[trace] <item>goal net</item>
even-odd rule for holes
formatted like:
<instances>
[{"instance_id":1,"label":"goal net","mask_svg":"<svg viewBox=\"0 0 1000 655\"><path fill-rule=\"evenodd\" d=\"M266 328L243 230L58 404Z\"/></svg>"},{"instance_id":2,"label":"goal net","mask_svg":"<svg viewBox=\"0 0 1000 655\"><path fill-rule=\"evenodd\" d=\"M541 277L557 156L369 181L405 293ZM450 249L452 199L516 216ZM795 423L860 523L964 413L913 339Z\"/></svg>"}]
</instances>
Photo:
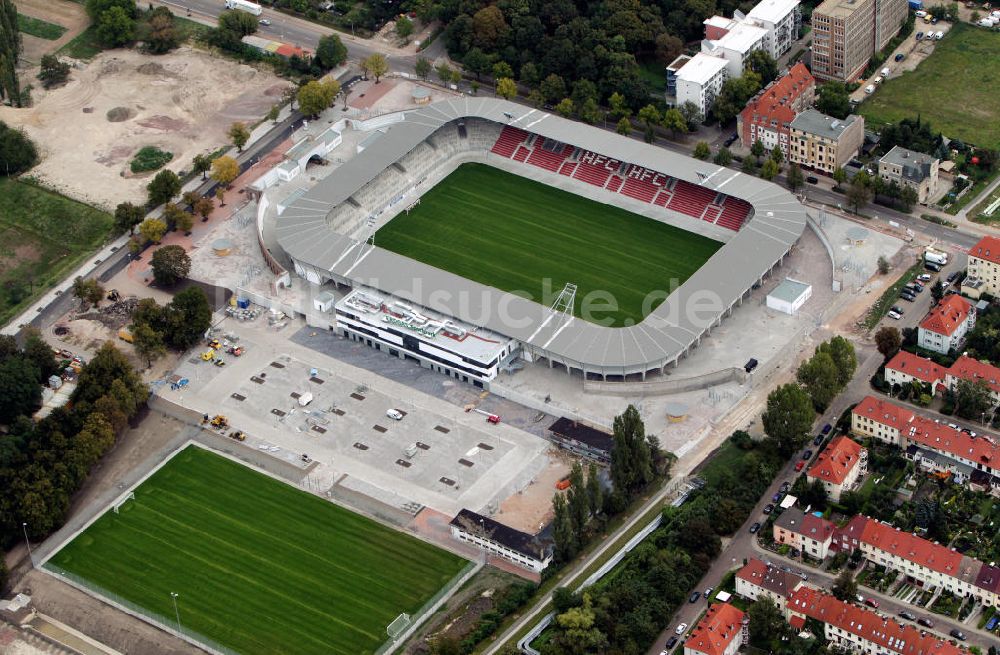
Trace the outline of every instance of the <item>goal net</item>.
<instances>
[{"instance_id":1,"label":"goal net","mask_svg":"<svg viewBox=\"0 0 1000 655\"><path fill-rule=\"evenodd\" d=\"M127 495L113 505L113 510L115 514L118 514L121 507L129 500L135 500L134 492L129 492Z\"/></svg>"},{"instance_id":2,"label":"goal net","mask_svg":"<svg viewBox=\"0 0 1000 655\"><path fill-rule=\"evenodd\" d=\"M388 625L386 629L388 636L395 641L398 637L404 633L411 623L411 616L405 613L402 613Z\"/></svg>"}]
</instances>

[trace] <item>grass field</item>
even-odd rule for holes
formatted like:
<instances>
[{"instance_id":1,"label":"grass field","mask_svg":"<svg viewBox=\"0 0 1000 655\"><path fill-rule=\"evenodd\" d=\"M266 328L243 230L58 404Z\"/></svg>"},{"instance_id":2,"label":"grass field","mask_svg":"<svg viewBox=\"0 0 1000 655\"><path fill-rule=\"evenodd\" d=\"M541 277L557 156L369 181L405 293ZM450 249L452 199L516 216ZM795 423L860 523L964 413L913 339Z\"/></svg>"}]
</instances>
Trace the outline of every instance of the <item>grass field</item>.
<instances>
[{"instance_id":1,"label":"grass field","mask_svg":"<svg viewBox=\"0 0 1000 655\"><path fill-rule=\"evenodd\" d=\"M88 60L101 53L104 49L99 40L97 34L97 27L91 23L86 29L64 45L55 53L58 55L63 55L77 59Z\"/></svg>"},{"instance_id":2,"label":"grass field","mask_svg":"<svg viewBox=\"0 0 1000 655\"><path fill-rule=\"evenodd\" d=\"M374 243L381 247L478 282L549 304L568 281L578 285L575 312L579 317L588 293L603 292L617 303L617 309L586 312L583 318L609 325L628 325L644 319L643 304L649 293L670 290L671 279L681 284L711 257L722 244L711 239L482 164L464 164L424 195L410 214L400 214L377 232ZM552 280L548 296L543 285L545 279ZM655 308L662 300L662 293L648 308Z\"/></svg>"},{"instance_id":3,"label":"grass field","mask_svg":"<svg viewBox=\"0 0 1000 655\"><path fill-rule=\"evenodd\" d=\"M17 15L18 31L47 40L55 40L61 37L66 31L65 27L19 13Z\"/></svg>"},{"instance_id":4,"label":"grass field","mask_svg":"<svg viewBox=\"0 0 1000 655\"><path fill-rule=\"evenodd\" d=\"M179 593L178 608L182 626L243 654L269 653L343 655L371 653L387 639L385 628L400 612L414 612L467 564L465 560L202 449L188 447L136 489L134 501L128 501L117 515L108 511L53 558L51 563L145 608L169 622L174 620L171 592Z\"/></svg>"},{"instance_id":5,"label":"grass field","mask_svg":"<svg viewBox=\"0 0 1000 655\"><path fill-rule=\"evenodd\" d=\"M874 95L862 103L859 110L869 124L876 126L918 116L930 122L933 128L952 138L990 148L1000 147L1000 92L1000 69L997 65L997 54L1000 50L1000 34L959 22L936 46L934 52L913 71L886 81Z\"/></svg>"},{"instance_id":6,"label":"grass field","mask_svg":"<svg viewBox=\"0 0 1000 655\"><path fill-rule=\"evenodd\" d=\"M28 183L0 177L0 325L5 323L36 296L61 280L71 270L103 244L113 225L113 219L109 214Z\"/></svg>"}]
</instances>

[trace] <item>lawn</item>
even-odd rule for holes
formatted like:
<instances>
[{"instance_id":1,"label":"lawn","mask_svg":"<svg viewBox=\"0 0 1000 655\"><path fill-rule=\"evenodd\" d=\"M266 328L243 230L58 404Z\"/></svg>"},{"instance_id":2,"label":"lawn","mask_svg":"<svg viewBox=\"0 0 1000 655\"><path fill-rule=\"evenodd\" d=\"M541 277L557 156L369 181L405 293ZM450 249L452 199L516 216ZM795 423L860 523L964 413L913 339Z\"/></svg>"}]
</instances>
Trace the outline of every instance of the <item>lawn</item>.
<instances>
[{"instance_id":1,"label":"lawn","mask_svg":"<svg viewBox=\"0 0 1000 655\"><path fill-rule=\"evenodd\" d=\"M113 225L113 219L109 214L28 183L0 177L0 301L0 324L5 324L27 303L63 278L71 270L103 244Z\"/></svg>"},{"instance_id":2,"label":"lawn","mask_svg":"<svg viewBox=\"0 0 1000 655\"><path fill-rule=\"evenodd\" d=\"M640 62L638 70L640 78L646 82L651 93L660 96L666 92L666 66L654 59L655 60Z\"/></svg>"},{"instance_id":3,"label":"lawn","mask_svg":"<svg viewBox=\"0 0 1000 655\"><path fill-rule=\"evenodd\" d=\"M899 295L902 288L914 280L923 271L923 261L918 261L902 274L898 280L887 288L883 293L872 305L864 319L863 324L866 329L870 330L877 326L893 305L901 302Z\"/></svg>"},{"instance_id":4,"label":"lawn","mask_svg":"<svg viewBox=\"0 0 1000 655\"><path fill-rule=\"evenodd\" d=\"M96 26L92 24L79 34L60 48L56 54L70 57L75 59L88 60L101 53L104 49L98 38Z\"/></svg>"},{"instance_id":5,"label":"lawn","mask_svg":"<svg viewBox=\"0 0 1000 655\"><path fill-rule=\"evenodd\" d=\"M424 195L416 208L393 219L376 233L375 245L475 281L549 304L568 281L577 285L575 314L580 316L587 297L602 303L600 308L590 305L582 318L607 325L629 325L644 319L643 304L648 301L650 311L663 299L649 294L671 289L671 281L681 284L723 245L711 239L482 164L464 164ZM605 297L615 300L617 307L602 304Z\"/></svg>"},{"instance_id":6,"label":"lawn","mask_svg":"<svg viewBox=\"0 0 1000 655\"><path fill-rule=\"evenodd\" d=\"M387 639L385 627L402 612L413 613L469 563L459 557L193 445L184 450L135 490L135 500L126 502L118 515L109 511L52 558L50 563L128 600L171 624L175 621L171 593L176 593L182 626L239 653L352 654L372 653Z\"/></svg>"},{"instance_id":7,"label":"lawn","mask_svg":"<svg viewBox=\"0 0 1000 655\"><path fill-rule=\"evenodd\" d=\"M19 13L18 12L17 17L18 31L33 36L48 40L55 40L60 38L66 31L65 27Z\"/></svg>"},{"instance_id":8,"label":"lawn","mask_svg":"<svg viewBox=\"0 0 1000 655\"><path fill-rule=\"evenodd\" d=\"M1000 113L1000 69L997 65L997 54L1000 50L1000 33L990 31L959 23L936 45L934 52L914 70L899 77L887 80L877 92L859 107L868 124L876 126L918 116L930 122L934 129L952 138L990 148L1000 147L1000 123L995 119Z\"/></svg>"}]
</instances>

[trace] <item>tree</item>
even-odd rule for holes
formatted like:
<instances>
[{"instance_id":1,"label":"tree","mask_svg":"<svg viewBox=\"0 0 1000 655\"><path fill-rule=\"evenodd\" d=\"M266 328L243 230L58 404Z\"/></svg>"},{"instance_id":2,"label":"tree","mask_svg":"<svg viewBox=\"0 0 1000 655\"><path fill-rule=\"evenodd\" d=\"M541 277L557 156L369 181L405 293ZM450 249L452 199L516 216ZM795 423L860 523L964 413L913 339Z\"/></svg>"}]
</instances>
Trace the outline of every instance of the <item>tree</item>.
<instances>
[{"instance_id":1,"label":"tree","mask_svg":"<svg viewBox=\"0 0 1000 655\"><path fill-rule=\"evenodd\" d=\"M769 394L766 409L762 416L762 422L766 435L774 441L780 453L786 457L795 452L805 441L815 416L812 402L808 393L797 383L789 383L778 387Z\"/></svg>"},{"instance_id":2,"label":"tree","mask_svg":"<svg viewBox=\"0 0 1000 655\"><path fill-rule=\"evenodd\" d=\"M182 185L180 179L173 171L165 169L158 172L151 182L147 185L147 189L149 204L154 207L170 201L180 193Z\"/></svg>"},{"instance_id":3,"label":"tree","mask_svg":"<svg viewBox=\"0 0 1000 655\"><path fill-rule=\"evenodd\" d=\"M573 464L569 477L570 486L567 492L567 505L572 523L579 542L584 542L583 536L591 513L589 496L586 487L582 466L578 461Z\"/></svg>"},{"instance_id":4,"label":"tree","mask_svg":"<svg viewBox=\"0 0 1000 655\"><path fill-rule=\"evenodd\" d=\"M723 84L712 106L712 111L722 126L734 119L744 107L749 99L759 90L761 78L758 74L751 70L746 70L741 77L727 79Z\"/></svg>"},{"instance_id":5,"label":"tree","mask_svg":"<svg viewBox=\"0 0 1000 655\"><path fill-rule=\"evenodd\" d=\"M597 625L596 616L589 593L583 592L583 605L569 609L563 613L557 615L555 620L558 628L553 637L553 644L558 651L570 655L584 655L588 653L606 652L608 640Z\"/></svg>"},{"instance_id":6,"label":"tree","mask_svg":"<svg viewBox=\"0 0 1000 655\"><path fill-rule=\"evenodd\" d=\"M745 69L754 71L761 78L760 82L760 86L766 86L778 78L778 68L777 63L769 53L762 49L758 49L751 52L745 61Z\"/></svg>"},{"instance_id":7,"label":"tree","mask_svg":"<svg viewBox=\"0 0 1000 655\"><path fill-rule=\"evenodd\" d=\"M179 46L179 38L174 24L173 17L169 9L161 6L154 9L147 22L148 30L144 40L147 51L153 54L163 54Z\"/></svg>"},{"instance_id":8,"label":"tree","mask_svg":"<svg viewBox=\"0 0 1000 655\"><path fill-rule=\"evenodd\" d=\"M565 98L556 105L555 110L559 115L565 118L568 118L572 116L575 108L573 102L570 98Z\"/></svg>"},{"instance_id":9,"label":"tree","mask_svg":"<svg viewBox=\"0 0 1000 655\"><path fill-rule=\"evenodd\" d=\"M0 175L16 175L33 167L38 160L38 153L35 145L21 128L9 128L4 122L0 121L0 171Z\"/></svg>"},{"instance_id":10,"label":"tree","mask_svg":"<svg viewBox=\"0 0 1000 655\"><path fill-rule=\"evenodd\" d=\"M269 110L265 118L275 124L276 124L280 114L280 107L277 105L273 105Z\"/></svg>"},{"instance_id":11,"label":"tree","mask_svg":"<svg viewBox=\"0 0 1000 655\"><path fill-rule=\"evenodd\" d=\"M206 173L211 169L212 161L207 155L199 154L192 159L192 169L195 174L201 173L202 180L206 180Z\"/></svg>"},{"instance_id":12,"label":"tree","mask_svg":"<svg viewBox=\"0 0 1000 655\"><path fill-rule=\"evenodd\" d=\"M17 62L22 50L21 34L18 30L17 9L12 0L0 0L0 102L5 97L9 100L11 105L15 107L21 107L22 94L17 75Z\"/></svg>"},{"instance_id":13,"label":"tree","mask_svg":"<svg viewBox=\"0 0 1000 655\"><path fill-rule=\"evenodd\" d=\"M241 122L234 122L227 133L232 142L237 147L238 152L242 152L243 146L246 144L250 137L250 132L246 125Z\"/></svg>"},{"instance_id":14,"label":"tree","mask_svg":"<svg viewBox=\"0 0 1000 655\"><path fill-rule=\"evenodd\" d=\"M185 235L190 235L194 222L194 215L187 211L180 210L176 215L174 221L175 227L185 233Z\"/></svg>"},{"instance_id":15,"label":"tree","mask_svg":"<svg viewBox=\"0 0 1000 655\"><path fill-rule=\"evenodd\" d=\"M772 640L781 638L788 633L788 625L785 621L782 611L776 606L771 598L764 597L751 604L747 611L749 622L749 632L750 644L762 648L767 648Z\"/></svg>"},{"instance_id":16,"label":"tree","mask_svg":"<svg viewBox=\"0 0 1000 655\"><path fill-rule=\"evenodd\" d=\"M759 165L761 157L765 154L766 150L765 146L760 139L755 140L750 149L751 154L755 157Z\"/></svg>"},{"instance_id":17,"label":"tree","mask_svg":"<svg viewBox=\"0 0 1000 655\"><path fill-rule=\"evenodd\" d=\"M917 191L908 185L906 185L901 187L900 192L899 199L904 211L908 213L912 210L913 206L918 202L919 198Z\"/></svg>"},{"instance_id":18,"label":"tree","mask_svg":"<svg viewBox=\"0 0 1000 655\"><path fill-rule=\"evenodd\" d=\"M578 549L576 534L573 528L572 520L564 496L558 493L554 495L552 503L554 515L553 523L554 558L559 562L569 561L576 553Z\"/></svg>"},{"instance_id":19,"label":"tree","mask_svg":"<svg viewBox=\"0 0 1000 655\"><path fill-rule=\"evenodd\" d=\"M492 64L491 72L493 79L497 81L503 78L507 78L514 79L514 71L510 64L502 60Z\"/></svg>"},{"instance_id":20,"label":"tree","mask_svg":"<svg viewBox=\"0 0 1000 655\"><path fill-rule=\"evenodd\" d=\"M814 356L802 364L797 372L797 379L811 397L813 406L819 412L825 411L829 404L839 391L841 387L838 380L838 371L835 363L829 353L817 352Z\"/></svg>"},{"instance_id":21,"label":"tree","mask_svg":"<svg viewBox=\"0 0 1000 655\"><path fill-rule=\"evenodd\" d=\"M843 168L838 166L833 172L832 176L836 184L836 188L839 190L843 182L847 180L847 176L846 172Z\"/></svg>"},{"instance_id":22,"label":"tree","mask_svg":"<svg viewBox=\"0 0 1000 655\"><path fill-rule=\"evenodd\" d=\"M902 343L902 338L900 332L897 328L887 326L879 329L876 333L874 337L877 348L880 353L887 360L896 354L899 350Z\"/></svg>"},{"instance_id":23,"label":"tree","mask_svg":"<svg viewBox=\"0 0 1000 655\"><path fill-rule=\"evenodd\" d=\"M322 82L313 80L308 82L298 89L297 98L300 111L307 116L316 117L333 104L340 90L340 84L335 80L331 80Z\"/></svg>"},{"instance_id":24,"label":"tree","mask_svg":"<svg viewBox=\"0 0 1000 655\"><path fill-rule=\"evenodd\" d=\"M337 34L331 34L320 37L317 46L315 55L313 61L323 70L330 70L339 66L346 62L348 54L347 49Z\"/></svg>"},{"instance_id":25,"label":"tree","mask_svg":"<svg viewBox=\"0 0 1000 655\"><path fill-rule=\"evenodd\" d=\"M839 82L828 82L819 87L816 105L817 110L823 113L839 119L845 119L851 112L850 95L843 83Z\"/></svg>"},{"instance_id":26,"label":"tree","mask_svg":"<svg viewBox=\"0 0 1000 655\"><path fill-rule=\"evenodd\" d=\"M837 577L834 584L831 589L832 594L837 598L842 601L850 602L855 600L857 595L857 584L854 578L851 570L845 567Z\"/></svg>"},{"instance_id":27,"label":"tree","mask_svg":"<svg viewBox=\"0 0 1000 655\"><path fill-rule=\"evenodd\" d=\"M795 191L802 187L804 183L804 176L800 167L798 164L791 164L788 171L787 178L787 184L790 190Z\"/></svg>"},{"instance_id":28,"label":"tree","mask_svg":"<svg viewBox=\"0 0 1000 655\"><path fill-rule=\"evenodd\" d=\"M220 208L225 206L224 200L225 198L225 186L221 185L216 188L215 192L215 196L219 203Z\"/></svg>"},{"instance_id":29,"label":"tree","mask_svg":"<svg viewBox=\"0 0 1000 655\"><path fill-rule=\"evenodd\" d=\"M421 79L426 80L428 79L432 68L432 64L430 60L424 57L420 56L416 59L415 67L415 72Z\"/></svg>"},{"instance_id":30,"label":"tree","mask_svg":"<svg viewBox=\"0 0 1000 655\"><path fill-rule=\"evenodd\" d=\"M186 350L200 341L204 333L211 325L212 311L204 291L200 287L192 286L176 294L173 300L164 308L164 321L166 325L164 332L164 338L168 346L181 351Z\"/></svg>"},{"instance_id":31,"label":"tree","mask_svg":"<svg viewBox=\"0 0 1000 655\"><path fill-rule=\"evenodd\" d=\"M708 143L704 141L699 141L696 145L693 151L693 157L700 160L707 160L711 156L711 152Z\"/></svg>"},{"instance_id":32,"label":"tree","mask_svg":"<svg viewBox=\"0 0 1000 655\"><path fill-rule=\"evenodd\" d=\"M663 32L656 37L655 42L655 52L657 60L663 65L667 65L674 61L683 51L684 44L682 40L676 36Z\"/></svg>"},{"instance_id":33,"label":"tree","mask_svg":"<svg viewBox=\"0 0 1000 655\"><path fill-rule=\"evenodd\" d=\"M829 353L836 367L838 383L842 389L852 378L857 367L857 357L852 343L842 336L835 336L828 341L820 344L816 352Z\"/></svg>"},{"instance_id":34,"label":"tree","mask_svg":"<svg viewBox=\"0 0 1000 655\"><path fill-rule=\"evenodd\" d=\"M193 206L193 210L202 218L202 222L206 222L209 216L214 209L214 203L211 198L205 197L201 197Z\"/></svg>"},{"instance_id":35,"label":"tree","mask_svg":"<svg viewBox=\"0 0 1000 655\"><path fill-rule=\"evenodd\" d=\"M375 77L376 84L378 84L381 77L385 75L389 69L388 63L386 58L383 54L376 52L364 59L362 63L362 68ZM337 95L334 92L334 97Z\"/></svg>"},{"instance_id":36,"label":"tree","mask_svg":"<svg viewBox=\"0 0 1000 655\"><path fill-rule=\"evenodd\" d=\"M74 280L72 288L74 297L80 299L85 308L89 306L96 306L105 297L105 290L96 279L78 276Z\"/></svg>"},{"instance_id":37,"label":"tree","mask_svg":"<svg viewBox=\"0 0 1000 655\"><path fill-rule=\"evenodd\" d=\"M890 263L888 259L885 255L880 255L877 260L877 268L878 272L882 275L888 274L890 270Z\"/></svg>"},{"instance_id":38,"label":"tree","mask_svg":"<svg viewBox=\"0 0 1000 655\"><path fill-rule=\"evenodd\" d=\"M872 190L859 178L861 174L859 173L848 188L846 195L849 204L853 209L855 214L859 213L860 209L865 206L872 199Z\"/></svg>"},{"instance_id":39,"label":"tree","mask_svg":"<svg viewBox=\"0 0 1000 655\"><path fill-rule=\"evenodd\" d=\"M442 83L447 84L451 81L453 70L446 62L444 62L435 67L435 71Z\"/></svg>"},{"instance_id":40,"label":"tree","mask_svg":"<svg viewBox=\"0 0 1000 655\"><path fill-rule=\"evenodd\" d=\"M675 138L680 134L688 133L689 127L689 123L684 114L678 108L670 108L665 111L662 118L662 123L663 127L670 130Z\"/></svg>"},{"instance_id":41,"label":"tree","mask_svg":"<svg viewBox=\"0 0 1000 655\"><path fill-rule=\"evenodd\" d=\"M220 186L228 188L231 184L239 175L240 169L239 165L234 158L225 155L216 159L212 162L210 178L218 182Z\"/></svg>"},{"instance_id":42,"label":"tree","mask_svg":"<svg viewBox=\"0 0 1000 655\"><path fill-rule=\"evenodd\" d=\"M257 30L259 25L257 18L250 13L239 10L225 10L218 16L218 26L220 30L234 34L237 41L243 37L254 34Z\"/></svg>"},{"instance_id":43,"label":"tree","mask_svg":"<svg viewBox=\"0 0 1000 655\"><path fill-rule=\"evenodd\" d=\"M579 109L579 116L586 124L594 124L601 120L602 113L595 99L591 98L587 98Z\"/></svg>"},{"instance_id":44,"label":"tree","mask_svg":"<svg viewBox=\"0 0 1000 655\"><path fill-rule=\"evenodd\" d=\"M53 349L45 340L38 329L33 327L27 327L25 333L23 356L37 368L39 373L38 381L45 384L51 376L60 372L60 367L54 355Z\"/></svg>"},{"instance_id":45,"label":"tree","mask_svg":"<svg viewBox=\"0 0 1000 655\"><path fill-rule=\"evenodd\" d=\"M102 13L97 23L96 35L99 42L104 46L110 48L124 46L134 40L135 26L135 21L123 8L115 6L108 9Z\"/></svg>"},{"instance_id":46,"label":"tree","mask_svg":"<svg viewBox=\"0 0 1000 655\"><path fill-rule=\"evenodd\" d=\"M757 169L754 160L750 157L745 157L741 165L741 171L746 174L751 175L756 175Z\"/></svg>"},{"instance_id":47,"label":"tree","mask_svg":"<svg viewBox=\"0 0 1000 655\"><path fill-rule=\"evenodd\" d=\"M616 133L620 135L627 136L631 135L632 129L632 125L631 120L627 117L623 117L616 123Z\"/></svg>"},{"instance_id":48,"label":"tree","mask_svg":"<svg viewBox=\"0 0 1000 655\"><path fill-rule=\"evenodd\" d=\"M656 107L652 104L648 104L640 109L638 113L638 118L645 123L645 139L647 143L652 143L655 136L654 127L662 122L662 117Z\"/></svg>"},{"instance_id":49,"label":"tree","mask_svg":"<svg viewBox=\"0 0 1000 655\"><path fill-rule=\"evenodd\" d=\"M772 180L779 174L780 170L779 164L774 159L769 157L762 166L760 170L760 176L766 180Z\"/></svg>"},{"instance_id":50,"label":"tree","mask_svg":"<svg viewBox=\"0 0 1000 655\"><path fill-rule=\"evenodd\" d=\"M19 416L28 416L41 404L41 386L39 382L39 370L33 363L22 357L16 356L0 362L0 424L8 426Z\"/></svg>"},{"instance_id":51,"label":"tree","mask_svg":"<svg viewBox=\"0 0 1000 655\"><path fill-rule=\"evenodd\" d=\"M632 112L629 108L623 95L616 91L609 96L608 103L612 119L617 120L624 118L630 117Z\"/></svg>"},{"instance_id":52,"label":"tree","mask_svg":"<svg viewBox=\"0 0 1000 655\"><path fill-rule=\"evenodd\" d=\"M931 289L931 295L935 302L938 302L942 300L945 294L945 287L941 279L939 277L932 286Z\"/></svg>"},{"instance_id":53,"label":"tree","mask_svg":"<svg viewBox=\"0 0 1000 655\"><path fill-rule=\"evenodd\" d=\"M597 465L592 461L589 466L586 485L587 493L591 515L596 515L600 513L603 507L603 490L601 484Z\"/></svg>"},{"instance_id":54,"label":"tree","mask_svg":"<svg viewBox=\"0 0 1000 655\"><path fill-rule=\"evenodd\" d=\"M140 207L128 202L122 202L117 205L114 214L115 227L121 232L128 231L130 235L134 233L135 226L142 222L144 215L144 210Z\"/></svg>"},{"instance_id":55,"label":"tree","mask_svg":"<svg viewBox=\"0 0 1000 655\"><path fill-rule=\"evenodd\" d=\"M780 166L784 161L784 155L779 145L775 145L770 152L770 159L771 159Z\"/></svg>"},{"instance_id":56,"label":"tree","mask_svg":"<svg viewBox=\"0 0 1000 655\"><path fill-rule=\"evenodd\" d=\"M993 405L990 387L986 381L982 379L971 380L967 379L961 379L956 382L954 393L955 405L955 414L961 418L970 419L981 419L983 414L989 411Z\"/></svg>"},{"instance_id":57,"label":"tree","mask_svg":"<svg viewBox=\"0 0 1000 655\"><path fill-rule=\"evenodd\" d=\"M614 445L611 456L610 473L615 492L622 495L626 500L630 498L654 478L651 455L645 435L644 424L637 409L630 404L621 415L615 417L613 424Z\"/></svg>"},{"instance_id":58,"label":"tree","mask_svg":"<svg viewBox=\"0 0 1000 655\"><path fill-rule=\"evenodd\" d=\"M509 100L517 95L517 86L513 79L507 78L501 78L497 81L496 88L496 94L500 97Z\"/></svg>"},{"instance_id":59,"label":"tree","mask_svg":"<svg viewBox=\"0 0 1000 655\"><path fill-rule=\"evenodd\" d=\"M118 7L124 10L129 17L134 18L137 16L137 8L134 0L86 0L85 5L86 10L89 16L94 23L98 22L104 12L113 7Z\"/></svg>"},{"instance_id":60,"label":"tree","mask_svg":"<svg viewBox=\"0 0 1000 655\"><path fill-rule=\"evenodd\" d=\"M396 19L395 26L395 30L397 37L406 42L408 42L414 31L414 24L406 15L401 15Z\"/></svg>"},{"instance_id":61,"label":"tree","mask_svg":"<svg viewBox=\"0 0 1000 655\"><path fill-rule=\"evenodd\" d=\"M145 361L147 368L151 367L152 362L166 354L166 347L163 341L162 335L146 324L135 325L132 331L133 345L137 354Z\"/></svg>"},{"instance_id":62,"label":"tree","mask_svg":"<svg viewBox=\"0 0 1000 655\"><path fill-rule=\"evenodd\" d=\"M68 78L70 70L70 65L60 60L53 54L42 55L40 72L37 77L42 81L43 87L47 89L57 85L65 83Z\"/></svg>"},{"instance_id":63,"label":"tree","mask_svg":"<svg viewBox=\"0 0 1000 655\"><path fill-rule=\"evenodd\" d=\"M567 94L567 89L565 83L561 77L553 73L549 75L540 83L539 90L548 103L554 103Z\"/></svg>"},{"instance_id":64,"label":"tree","mask_svg":"<svg viewBox=\"0 0 1000 655\"><path fill-rule=\"evenodd\" d=\"M685 101L678 109L686 121L687 127L687 131L693 131L697 129L698 125L704 122L704 116L696 104L690 101Z\"/></svg>"},{"instance_id":65,"label":"tree","mask_svg":"<svg viewBox=\"0 0 1000 655\"><path fill-rule=\"evenodd\" d=\"M156 218L148 218L140 224L139 229L140 234L148 241L154 243L159 243L167 231L167 226L165 222Z\"/></svg>"},{"instance_id":66,"label":"tree","mask_svg":"<svg viewBox=\"0 0 1000 655\"><path fill-rule=\"evenodd\" d=\"M190 271L191 261L183 247L176 245L169 245L156 250L151 259L151 266L155 282L159 286L170 286L182 279L186 278Z\"/></svg>"}]
</instances>

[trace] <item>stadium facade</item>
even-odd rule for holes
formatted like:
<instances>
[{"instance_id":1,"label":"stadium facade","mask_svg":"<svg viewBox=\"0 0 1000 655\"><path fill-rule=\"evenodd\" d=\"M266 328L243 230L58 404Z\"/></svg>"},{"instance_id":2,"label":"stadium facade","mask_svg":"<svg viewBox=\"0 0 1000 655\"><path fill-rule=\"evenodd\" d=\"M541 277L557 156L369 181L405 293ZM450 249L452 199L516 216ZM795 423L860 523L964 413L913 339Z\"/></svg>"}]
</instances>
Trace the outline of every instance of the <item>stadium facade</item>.
<instances>
[{"instance_id":1,"label":"stadium facade","mask_svg":"<svg viewBox=\"0 0 1000 655\"><path fill-rule=\"evenodd\" d=\"M784 258L807 226L806 210L792 193L770 182L501 99L463 98L439 102L389 118L381 129L385 133L284 209L274 227L277 242L293 263L296 273L317 287L332 282L381 300L366 312L345 311L347 298L336 304L336 327L341 333L483 387L512 360L543 361L592 377L644 376L676 364L742 302ZM437 172L453 161L502 161L508 171L519 166L570 181L604 203L630 205L635 200L663 213L663 220L725 241L723 247L640 322L626 327L603 327L554 308L469 280L370 244L376 230L431 187ZM478 366L475 376L441 363L468 363L470 335L494 345L470 348Z\"/></svg>"}]
</instances>

